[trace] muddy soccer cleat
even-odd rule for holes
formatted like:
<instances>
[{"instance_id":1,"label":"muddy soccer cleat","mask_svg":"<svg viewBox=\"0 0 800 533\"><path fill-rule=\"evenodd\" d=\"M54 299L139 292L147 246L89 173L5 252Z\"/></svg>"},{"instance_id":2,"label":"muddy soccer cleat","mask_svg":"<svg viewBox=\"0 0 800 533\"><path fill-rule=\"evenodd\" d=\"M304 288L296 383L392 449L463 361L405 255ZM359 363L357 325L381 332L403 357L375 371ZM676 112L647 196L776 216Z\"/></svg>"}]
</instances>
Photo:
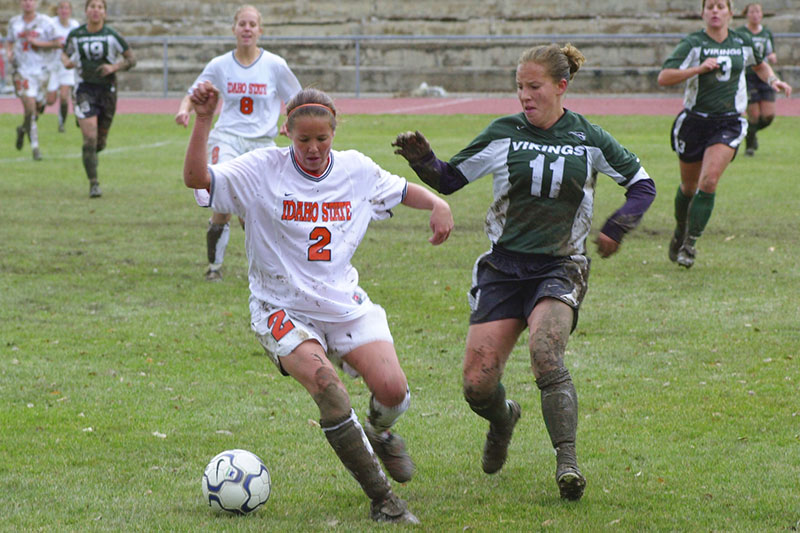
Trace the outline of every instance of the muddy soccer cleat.
<instances>
[{"instance_id":1,"label":"muddy soccer cleat","mask_svg":"<svg viewBox=\"0 0 800 533\"><path fill-rule=\"evenodd\" d=\"M576 465L563 464L559 464L557 468L556 479L558 485L561 498L572 501L580 500L584 492L586 484L586 480Z\"/></svg>"},{"instance_id":2,"label":"muddy soccer cleat","mask_svg":"<svg viewBox=\"0 0 800 533\"><path fill-rule=\"evenodd\" d=\"M102 196L102 193L98 183L91 183L90 186L89 197L92 198L98 198Z\"/></svg>"},{"instance_id":3,"label":"muddy soccer cleat","mask_svg":"<svg viewBox=\"0 0 800 533\"><path fill-rule=\"evenodd\" d=\"M494 424L490 424L490 429L486 437L482 459L482 468L485 473L490 474L497 472L502 468L506 460L508 449L515 426L521 416L521 408L518 403L512 400L506 400L510 410L510 420L506 428L497 428Z\"/></svg>"},{"instance_id":4,"label":"muddy soccer cleat","mask_svg":"<svg viewBox=\"0 0 800 533\"><path fill-rule=\"evenodd\" d=\"M412 479L415 470L415 466L405 448L404 440L399 436L388 431L378 435L368 422L364 424L364 430L373 449L380 459L389 475L397 482L404 483Z\"/></svg>"},{"instance_id":5,"label":"muddy soccer cleat","mask_svg":"<svg viewBox=\"0 0 800 533\"><path fill-rule=\"evenodd\" d=\"M416 524L420 523L419 519L408 510L407 503L392 493L390 493L388 497L382 500L375 500L371 502L370 516L373 521L380 522L397 523Z\"/></svg>"},{"instance_id":6,"label":"muddy soccer cleat","mask_svg":"<svg viewBox=\"0 0 800 533\"><path fill-rule=\"evenodd\" d=\"M676 259L678 264L688 269L692 267L695 261L696 253L696 248L688 244L684 243L681 247L679 251Z\"/></svg>"}]
</instances>

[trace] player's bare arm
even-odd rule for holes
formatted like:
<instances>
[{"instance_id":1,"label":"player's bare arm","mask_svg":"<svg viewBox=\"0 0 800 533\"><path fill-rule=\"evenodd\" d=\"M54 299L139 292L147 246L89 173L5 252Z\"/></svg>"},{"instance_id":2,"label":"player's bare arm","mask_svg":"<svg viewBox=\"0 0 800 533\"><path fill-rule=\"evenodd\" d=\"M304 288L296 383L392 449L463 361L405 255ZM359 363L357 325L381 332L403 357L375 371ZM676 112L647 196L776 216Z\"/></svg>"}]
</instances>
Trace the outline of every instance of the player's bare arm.
<instances>
[{"instance_id":1,"label":"player's bare arm","mask_svg":"<svg viewBox=\"0 0 800 533\"><path fill-rule=\"evenodd\" d=\"M118 71L126 71L131 69L135 66L137 62L133 53L129 48L128 50L124 51L122 59L116 63L110 64L102 64L98 69L102 76L107 76Z\"/></svg>"},{"instance_id":2,"label":"player's bare arm","mask_svg":"<svg viewBox=\"0 0 800 533\"><path fill-rule=\"evenodd\" d=\"M716 58L710 57L698 66L692 67L686 69L670 68L663 69L658 76L657 83L662 86L669 86L681 83L694 76L707 73L719 68Z\"/></svg>"},{"instance_id":3,"label":"player's bare arm","mask_svg":"<svg viewBox=\"0 0 800 533\"><path fill-rule=\"evenodd\" d=\"M219 101L220 93L210 82L206 81L197 86L190 96L190 100L195 110L197 117L195 121L186 154L183 173L185 185L190 188L201 189L210 187L211 179L207 166L207 148L208 137L213 124L213 116Z\"/></svg>"},{"instance_id":4,"label":"player's bare arm","mask_svg":"<svg viewBox=\"0 0 800 533\"><path fill-rule=\"evenodd\" d=\"M188 94L181 100L178 111L175 116L175 120L176 124L186 127L188 126L190 119L190 115L193 108L190 97Z\"/></svg>"},{"instance_id":5,"label":"player's bare arm","mask_svg":"<svg viewBox=\"0 0 800 533\"><path fill-rule=\"evenodd\" d=\"M753 66L753 70L759 77L763 81L769 85L774 90L778 92L784 92L787 97L791 96L792 90L791 86L778 78L769 64L765 60L763 62L757 65Z\"/></svg>"},{"instance_id":6,"label":"player's bare arm","mask_svg":"<svg viewBox=\"0 0 800 533\"><path fill-rule=\"evenodd\" d=\"M433 234L429 240L433 245L438 245L446 241L450 234L454 226L454 221L449 205L446 201L420 186L415 184L409 183L406 195L402 202L406 206L418 209L426 209L431 211L430 222L429 224Z\"/></svg>"}]
</instances>

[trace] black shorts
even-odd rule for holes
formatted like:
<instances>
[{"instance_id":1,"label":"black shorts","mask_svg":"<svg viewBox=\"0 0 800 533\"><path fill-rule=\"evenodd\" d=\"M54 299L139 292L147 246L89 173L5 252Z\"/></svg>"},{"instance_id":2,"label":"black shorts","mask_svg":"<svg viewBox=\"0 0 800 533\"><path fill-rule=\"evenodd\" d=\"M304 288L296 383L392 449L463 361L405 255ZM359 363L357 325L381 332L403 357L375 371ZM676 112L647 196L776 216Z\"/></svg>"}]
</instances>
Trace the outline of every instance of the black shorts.
<instances>
[{"instance_id":1,"label":"black shorts","mask_svg":"<svg viewBox=\"0 0 800 533\"><path fill-rule=\"evenodd\" d=\"M117 98L116 88L112 85L100 85L85 83L80 83L76 88L74 92L74 113L77 119L83 119L97 116L98 130L109 130L116 110Z\"/></svg>"},{"instance_id":2,"label":"black shorts","mask_svg":"<svg viewBox=\"0 0 800 533\"><path fill-rule=\"evenodd\" d=\"M556 257L545 255L514 253L495 246L492 251L479 257L473 269L473 285L469 293L471 313L470 324L483 323L503 319L514 318L526 321L538 301L545 297L556 298L574 309L572 329L577 325L579 307L587 291L590 259L583 255Z\"/></svg>"},{"instance_id":3,"label":"black shorts","mask_svg":"<svg viewBox=\"0 0 800 533\"><path fill-rule=\"evenodd\" d=\"M736 114L707 116L701 115L684 109L678 115L673 123L671 133L671 142L672 148L678 155L680 160L689 163L701 161L706 148L714 144L724 144L736 150L744 139L747 131L747 120Z\"/></svg>"},{"instance_id":4,"label":"black shorts","mask_svg":"<svg viewBox=\"0 0 800 533\"><path fill-rule=\"evenodd\" d=\"M758 103L763 101L772 102L776 101L776 91L771 88L767 83L763 81L754 73L748 73L746 76L746 80L748 95L748 104Z\"/></svg>"}]
</instances>

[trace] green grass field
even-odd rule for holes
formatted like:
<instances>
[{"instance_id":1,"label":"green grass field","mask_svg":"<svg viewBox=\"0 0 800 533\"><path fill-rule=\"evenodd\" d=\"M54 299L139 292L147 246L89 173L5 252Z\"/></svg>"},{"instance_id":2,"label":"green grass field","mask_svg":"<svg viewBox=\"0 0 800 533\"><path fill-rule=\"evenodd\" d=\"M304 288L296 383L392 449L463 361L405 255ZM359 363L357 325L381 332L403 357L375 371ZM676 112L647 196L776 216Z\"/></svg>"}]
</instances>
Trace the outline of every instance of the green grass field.
<instances>
[{"instance_id":1,"label":"green grass field","mask_svg":"<svg viewBox=\"0 0 800 533\"><path fill-rule=\"evenodd\" d=\"M611 260L594 259L589 291L566 355L580 399L579 458L589 485L580 503L561 502L554 481L554 463L523 338L511 358L504 381L509 394L524 408L504 470L492 477L481 473L480 458L486 426L461 399L460 371L468 311L466 297L473 260L489 247L482 223L491 195L487 178L449 197L457 224L451 239L439 248L429 245L426 213L399 207L393 219L373 224L355 259L364 289L385 308L412 391L412 406L397 426L418 466L416 479L395 489L422 521L421 531L793 531L800 527L800 405L798 395L800 201L796 162L800 119L779 117L760 137L762 147L754 158L737 157L723 177L711 223L699 243L697 263L689 272L667 260L678 161L667 145L671 117L593 117L639 156L658 186L659 195L643 222ZM374 525L368 518L368 501L328 446L317 425L317 408L296 381L278 375L249 329L248 294L242 230L232 227L223 283L204 283L206 211L198 209L180 174L189 131L175 126L171 116L120 115L115 121L107 151L100 155L101 199L90 200L80 157L80 135L76 127L58 135L54 114L41 118L42 163L12 148L18 115L0 115L0 406L0 531L358 531L396 527ZM389 170L417 179L388 144L400 130L421 129L441 158L450 157L489 122L486 116L348 116L341 121L334 147L360 149ZM264 509L250 517L215 516L201 500L200 479L207 460L223 449L246 448L263 457L273 476L273 494ZM603 175L598 188L595 229L623 202L623 190ZM363 418L369 396L362 382L345 378L358 413Z\"/></svg>"}]
</instances>

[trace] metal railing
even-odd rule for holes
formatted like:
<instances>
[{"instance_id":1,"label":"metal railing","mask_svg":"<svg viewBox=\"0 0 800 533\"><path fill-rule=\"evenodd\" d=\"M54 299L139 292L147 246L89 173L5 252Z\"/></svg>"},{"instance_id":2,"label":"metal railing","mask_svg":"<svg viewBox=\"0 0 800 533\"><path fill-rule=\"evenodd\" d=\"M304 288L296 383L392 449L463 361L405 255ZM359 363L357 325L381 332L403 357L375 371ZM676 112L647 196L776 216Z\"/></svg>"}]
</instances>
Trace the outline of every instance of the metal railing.
<instances>
[{"instance_id":1,"label":"metal railing","mask_svg":"<svg viewBox=\"0 0 800 533\"><path fill-rule=\"evenodd\" d=\"M568 33L562 34L492 35L357 35L311 36L261 36L260 43L266 47L271 43L314 42L325 42L352 43L353 55L355 96L359 97L361 93L361 52L364 43L387 42L447 42L458 41L470 43L503 42L545 43L550 42L603 42L620 41L677 42L686 35L682 33L581 34L580 34ZM126 38L130 44L160 44L162 48L162 75L164 96L168 96L168 83L170 72L169 50L171 45L199 43L229 43L233 46L234 40L232 36L166 36L131 36ZM791 40L800 41L800 33L774 33L775 40ZM4 43L4 38L0 37L0 43Z\"/></svg>"}]
</instances>

